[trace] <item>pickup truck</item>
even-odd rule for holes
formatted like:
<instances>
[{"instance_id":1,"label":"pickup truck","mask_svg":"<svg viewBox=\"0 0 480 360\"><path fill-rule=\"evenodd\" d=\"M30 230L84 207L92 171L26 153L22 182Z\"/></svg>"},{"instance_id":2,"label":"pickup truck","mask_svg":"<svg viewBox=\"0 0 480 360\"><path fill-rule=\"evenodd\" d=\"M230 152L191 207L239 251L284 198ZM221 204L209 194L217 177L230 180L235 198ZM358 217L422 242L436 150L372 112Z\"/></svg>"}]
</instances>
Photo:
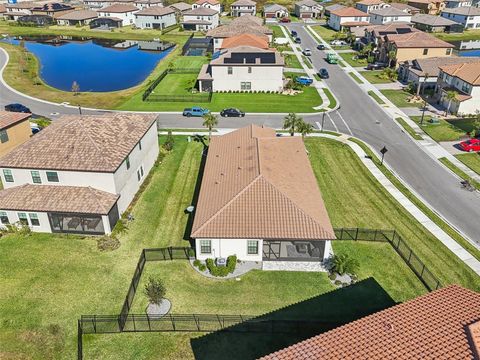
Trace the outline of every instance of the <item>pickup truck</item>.
<instances>
[{"instance_id":1,"label":"pickup truck","mask_svg":"<svg viewBox=\"0 0 480 360\"><path fill-rule=\"evenodd\" d=\"M197 117L201 117L210 112L208 109L206 109L199 107L193 107L189 108L185 108L183 111L183 116L190 117L192 116Z\"/></svg>"},{"instance_id":2,"label":"pickup truck","mask_svg":"<svg viewBox=\"0 0 480 360\"><path fill-rule=\"evenodd\" d=\"M307 86L312 84L313 83L313 79L305 76L299 76L301 77L296 77L295 81L300 84L303 85Z\"/></svg>"}]
</instances>

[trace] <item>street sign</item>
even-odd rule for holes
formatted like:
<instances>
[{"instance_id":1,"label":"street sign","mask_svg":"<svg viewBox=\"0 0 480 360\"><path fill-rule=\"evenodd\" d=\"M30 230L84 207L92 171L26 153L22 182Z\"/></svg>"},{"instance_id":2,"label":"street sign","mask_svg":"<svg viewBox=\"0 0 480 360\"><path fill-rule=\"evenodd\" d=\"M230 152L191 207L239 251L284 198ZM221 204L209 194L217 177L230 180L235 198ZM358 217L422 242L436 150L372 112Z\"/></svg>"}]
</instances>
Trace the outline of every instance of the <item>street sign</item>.
<instances>
[{"instance_id":1,"label":"street sign","mask_svg":"<svg viewBox=\"0 0 480 360\"><path fill-rule=\"evenodd\" d=\"M385 154L386 152L387 154L388 150L385 145L380 151L382 155L381 162L380 166L381 165L383 165L383 162Z\"/></svg>"}]
</instances>

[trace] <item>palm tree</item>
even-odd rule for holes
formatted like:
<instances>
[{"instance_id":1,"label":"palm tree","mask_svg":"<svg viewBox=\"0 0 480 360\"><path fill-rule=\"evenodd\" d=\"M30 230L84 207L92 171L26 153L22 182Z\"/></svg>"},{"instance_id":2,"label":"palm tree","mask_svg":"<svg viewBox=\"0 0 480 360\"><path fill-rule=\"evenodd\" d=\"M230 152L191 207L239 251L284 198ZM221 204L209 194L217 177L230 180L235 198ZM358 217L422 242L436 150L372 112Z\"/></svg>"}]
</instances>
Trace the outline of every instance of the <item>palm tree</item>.
<instances>
[{"instance_id":1,"label":"palm tree","mask_svg":"<svg viewBox=\"0 0 480 360\"><path fill-rule=\"evenodd\" d=\"M446 117L450 111L451 104L453 100L455 100L457 96L457 92L453 90L451 90L447 92L445 97L448 101L448 105L445 113Z\"/></svg>"},{"instance_id":2,"label":"palm tree","mask_svg":"<svg viewBox=\"0 0 480 360\"><path fill-rule=\"evenodd\" d=\"M420 90L422 91L422 95L424 94L425 84L428 78L429 78L429 74L427 73L425 73L424 78L422 83L420 83L420 80L417 87L417 98L420 94Z\"/></svg>"},{"instance_id":3,"label":"palm tree","mask_svg":"<svg viewBox=\"0 0 480 360\"><path fill-rule=\"evenodd\" d=\"M291 136L294 136L294 134L298 126L303 120L302 118L298 116L294 113L289 113L284 119L283 129L288 129Z\"/></svg>"},{"instance_id":4,"label":"palm tree","mask_svg":"<svg viewBox=\"0 0 480 360\"><path fill-rule=\"evenodd\" d=\"M211 113L208 113L203 116L204 121L203 124L204 127L208 128L209 132L209 142L211 138L212 129L217 125L218 125L218 116Z\"/></svg>"},{"instance_id":5,"label":"palm tree","mask_svg":"<svg viewBox=\"0 0 480 360\"><path fill-rule=\"evenodd\" d=\"M297 130L302 136L303 141L305 137L305 136L313 132L313 125L302 120L298 125L297 123Z\"/></svg>"}]
</instances>

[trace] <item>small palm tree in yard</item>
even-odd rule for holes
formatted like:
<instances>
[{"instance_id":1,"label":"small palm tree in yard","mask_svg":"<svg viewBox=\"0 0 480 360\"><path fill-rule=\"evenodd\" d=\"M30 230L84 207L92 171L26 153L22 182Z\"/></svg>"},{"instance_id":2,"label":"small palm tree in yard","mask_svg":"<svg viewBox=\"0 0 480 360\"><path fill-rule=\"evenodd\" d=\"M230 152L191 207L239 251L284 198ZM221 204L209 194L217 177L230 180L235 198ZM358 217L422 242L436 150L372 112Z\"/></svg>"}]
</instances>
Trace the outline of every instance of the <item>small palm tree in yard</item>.
<instances>
[{"instance_id":1,"label":"small palm tree in yard","mask_svg":"<svg viewBox=\"0 0 480 360\"><path fill-rule=\"evenodd\" d=\"M332 266L331 271L340 274L338 275L351 274L355 274L358 270L360 266L358 260L353 258L346 254L340 254L334 256L332 262Z\"/></svg>"},{"instance_id":2,"label":"small palm tree in yard","mask_svg":"<svg viewBox=\"0 0 480 360\"><path fill-rule=\"evenodd\" d=\"M144 289L144 293L147 297L150 303L153 304L160 304L166 293L166 289L161 279L156 279L152 277L150 277Z\"/></svg>"},{"instance_id":3,"label":"small palm tree in yard","mask_svg":"<svg viewBox=\"0 0 480 360\"><path fill-rule=\"evenodd\" d=\"M313 132L313 125L309 123L302 120L297 126L297 130L302 136L303 141L305 137L305 136Z\"/></svg>"},{"instance_id":4,"label":"small palm tree in yard","mask_svg":"<svg viewBox=\"0 0 480 360\"><path fill-rule=\"evenodd\" d=\"M301 122L303 122L303 119L295 114L296 113L289 113L284 119L283 129L287 130L288 129L291 136L294 136L295 131L298 131L298 127Z\"/></svg>"},{"instance_id":5,"label":"small palm tree in yard","mask_svg":"<svg viewBox=\"0 0 480 360\"><path fill-rule=\"evenodd\" d=\"M210 113L208 113L203 116L204 121L203 124L204 128L205 126L209 131L209 142L211 138L212 129L217 125L218 125L218 119L217 115L214 115Z\"/></svg>"},{"instance_id":6,"label":"small palm tree in yard","mask_svg":"<svg viewBox=\"0 0 480 360\"><path fill-rule=\"evenodd\" d=\"M453 100L455 100L457 96L457 92L453 90L451 90L447 92L445 97L448 101L448 105L446 110L445 115L448 115L450 112L450 108Z\"/></svg>"}]
</instances>

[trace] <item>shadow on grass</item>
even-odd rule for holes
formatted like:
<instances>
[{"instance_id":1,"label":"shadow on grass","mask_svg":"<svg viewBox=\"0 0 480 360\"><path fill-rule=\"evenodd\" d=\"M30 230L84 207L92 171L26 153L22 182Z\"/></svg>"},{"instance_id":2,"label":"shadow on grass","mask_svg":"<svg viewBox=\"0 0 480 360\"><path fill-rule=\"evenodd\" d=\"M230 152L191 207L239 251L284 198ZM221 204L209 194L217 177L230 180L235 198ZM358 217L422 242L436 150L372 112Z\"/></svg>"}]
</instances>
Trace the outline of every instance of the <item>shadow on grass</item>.
<instances>
[{"instance_id":1,"label":"shadow on grass","mask_svg":"<svg viewBox=\"0 0 480 360\"><path fill-rule=\"evenodd\" d=\"M229 331L219 331L191 339L191 346L196 359L201 360L205 359L214 360L220 359L239 360L255 359L339 326L384 309L396 304L384 289L373 278L369 278L353 285L335 290L277 310L258 317L257 320L295 320L289 326L289 330L284 323L281 328L286 330L281 333L270 333L266 332L256 333L247 332L241 328L249 325L244 323L232 326Z\"/></svg>"}]
</instances>

